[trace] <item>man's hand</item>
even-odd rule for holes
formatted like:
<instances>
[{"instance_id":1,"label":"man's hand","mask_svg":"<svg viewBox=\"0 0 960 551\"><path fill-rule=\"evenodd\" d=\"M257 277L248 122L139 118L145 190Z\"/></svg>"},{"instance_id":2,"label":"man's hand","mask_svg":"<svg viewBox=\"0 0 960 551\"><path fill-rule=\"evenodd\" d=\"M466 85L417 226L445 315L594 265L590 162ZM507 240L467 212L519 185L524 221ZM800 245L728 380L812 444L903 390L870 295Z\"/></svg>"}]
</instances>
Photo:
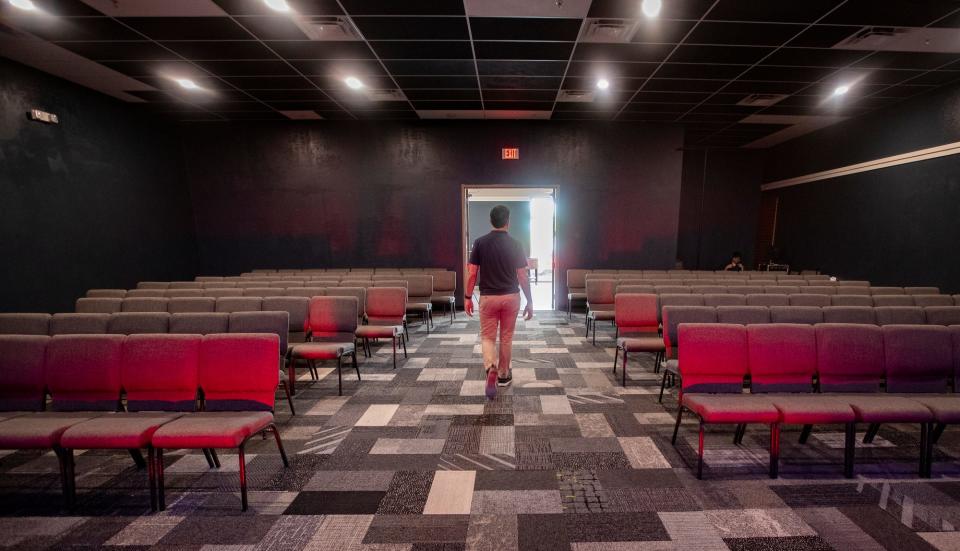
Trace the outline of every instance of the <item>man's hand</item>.
<instances>
[{"instance_id":1,"label":"man's hand","mask_svg":"<svg viewBox=\"0 0 960 551\"><path fill-rule=\"evenodd\" d=\"M473 317L474 313L474 306L472 298L470 299L465 300L464 305L465 310L466 314L470 317Z\"/></svg>"},{"instance_id":2,"label":"man's hand","mask_svg":"<svg viewBox=\"0 0 960 551\"><path fill-rule=\"evenodd\" d=\"M532 306L533 305L528 302L525 307L523 311L523 319L526 321L532 319L533 315L533 310Z\"/></svg>"}]
</instances>

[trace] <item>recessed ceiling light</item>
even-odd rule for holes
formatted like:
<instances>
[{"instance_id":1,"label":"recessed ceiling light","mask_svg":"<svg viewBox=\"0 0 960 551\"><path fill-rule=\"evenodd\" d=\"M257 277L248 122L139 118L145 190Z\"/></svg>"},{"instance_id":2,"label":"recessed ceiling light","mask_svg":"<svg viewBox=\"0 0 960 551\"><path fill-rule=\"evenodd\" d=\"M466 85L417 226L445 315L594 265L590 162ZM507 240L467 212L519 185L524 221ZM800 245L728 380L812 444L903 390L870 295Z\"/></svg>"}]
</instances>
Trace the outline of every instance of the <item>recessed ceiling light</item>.
<instances>
[{"instance_id":1,"label":"recessed ceiling light","mask_svg":"<svg viewBox=\"0 0 960 551\"><path fill-rule=\"evenodd\" d=\"M276 11L281 12L290 12L291 10L290 6L287 4L286 0L264 0L264 3L270 8Z\"/></svg>"},{"instance_id":2,"label":"recessed ceiling light","mask_svg":"<svg viewBox=\"0 0 960 551\"><path fill-rule=\"evenodd\" d=\"M850 88L850 86L846 85L843 85L836 87L833 93L836 96L840 96L844 95L849 92Z\"/></svg>"},{"instance_id":3,"label":"recessed ceiling light","mask_svg":"<svg viewBox=\"0 0 960 551\"><path fill-rule=\"evenodd\" d=\"M641 8L645 16L649 18L657 17L660 13L662 6L662 0L642 0Z\"/></svg>"},{"instance_id":4,"label":"recessed ceiling light","mask_svg":"<svg viewBox=\"0 0 960 551\"><path fill-rule=\"evenodd\" d=\"M182 88L190 90L199 90L200 88L193 80L184 78L180 78L175 80Z\"/></svg>"},{"instance_id":5,"label":"recessed ceiling light","mask_svg":"<svg viewBox=\"0 0 960 551\"><path fill-rule=\"evenodd\" d=\"M11 5L15 7L23 10L32 11L37 9L35 4L30 0L8 0Z\"/></svg>"},{"instance_id":6,"label":"recessed ceiling light","mask_svg":"<svg viewBox=\"0 0 960 551\"><path fill-rule=\"evenodd\" d=\"M609 88L610 84L608 80L603 78L602 78L598 80L596 84L597 88L601 90L605 90Z\"/></svg>"},{"instance_id":7,"label":"recessed ceiling light","mask_svg":"<svg viewBox=\"0 0 960 551\"><path fill-rule=\"evenodd\" d=\"M364 86L363 82L356 77L350 76L343 81L352 89L359 89Z\"/></svg>"}]
</instances>

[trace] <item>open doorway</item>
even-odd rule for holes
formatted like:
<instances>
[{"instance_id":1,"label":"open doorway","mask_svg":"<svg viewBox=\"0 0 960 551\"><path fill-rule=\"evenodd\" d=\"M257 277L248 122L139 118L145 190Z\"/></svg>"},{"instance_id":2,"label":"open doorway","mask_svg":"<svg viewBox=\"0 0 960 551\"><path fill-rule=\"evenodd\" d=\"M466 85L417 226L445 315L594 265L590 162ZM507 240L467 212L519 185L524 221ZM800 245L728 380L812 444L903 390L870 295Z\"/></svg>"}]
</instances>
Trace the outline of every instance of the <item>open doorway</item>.
<instances>
[{"instance_id":1,"label":"open doorway","mask_svg":"<svg viewBox=\"0 0 960 551\"><path fill-rule=\"evenodd\" d=\"M510 208L511 216L509 233L522 244L528 259L528 272L535 310L551 310L555 309L554 272L556 254L555 245L556 212L555 207L556 192L554 188L498 187L494 186L474 187L463 186L462 212L464 221L463 238L464 266L469 258L474 241L491 230L488 213L495 205L502 204ZM527 301L521 299L521 309Z\"/></svg>"}]
</instances>

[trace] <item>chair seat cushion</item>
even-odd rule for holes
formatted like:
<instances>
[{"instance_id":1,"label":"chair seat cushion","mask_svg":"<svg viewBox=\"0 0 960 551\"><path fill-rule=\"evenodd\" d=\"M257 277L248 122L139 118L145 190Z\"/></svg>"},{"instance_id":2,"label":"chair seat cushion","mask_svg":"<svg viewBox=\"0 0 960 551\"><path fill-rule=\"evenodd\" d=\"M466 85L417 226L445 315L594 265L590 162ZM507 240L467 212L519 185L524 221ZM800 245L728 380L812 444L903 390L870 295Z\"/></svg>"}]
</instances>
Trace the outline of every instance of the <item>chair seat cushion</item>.
<instances>
[{"instance_id":1,"label":"chair seat cushion","mask_svg":"<svg viewBox=\"0 0 960 551\"><path fill-rule=\"evenodd\" d=\"M670 373L679 377L680 374L679 369L679 361L676 359L671 359L666 361L664 368L665 371Z\"/></svg>"},{"instance_id":2,"label":"chair seat cushion","mask_svg":"<svg viewBox=\"0 0 960 551\"><path fill-rule=\"evenodd\" d=\"M769 399L780 412L782 422L793 424L830 424L855 422L856 414L847 402L828 395L810 394L769 394L764 396Z\"/></svg>"},{"instance_id":3,"label":"chair seat cushion","mask_svg":"<svg viewBox=\"0 0 960 551\"><path fill-rule=\"evenodd\" d=\"M858 422L878 423L889 422L926 422L933 421L933 414L930 409L918 402L904 397L886 394L859 395L855 394L844 394L838 396L848 403L854 410Z\"/></svg>"},{"instance_id":4,"label":"chair seat cushion","mask_svg":"<svg viewBox=\"0 0 960 551\"><path fill-rule=\"evenodd\" d=\"M73 449L119 449L142 448L150 445L153 434L161 426L182 416L178 413L169 413L138 412L134 413L116 413L104 415L72 426L63 433L60 440L61 447Z\"/></svg>"},{"instance_id":5,"label":"chair seat cushion","mask_svg":"<svg viewBox=\"0 0 960 551\"><path fill-rule=\"evenodd\" d=\"M19 416L0 422L0 449L12 449L51 448L59 444L60 437L69 427L102 415L97 413L65 413L41 412Z\"/></svg>"},{"instance_id":6,"label":"chair seat cushion","mask_svg":"<svg viewBox=\"0 0 960 551\"><path fill-rule=\"evenodd\" d=\"M589 316L592 320L605 321L611 321L615 319L615 310L591 310Z\"/></svg>"},{"instance_id":7,"label":"chair seat cushion","mask_svg":"<svg viewBox=\"0 0 960 551\"><path fill-rule=\"evenodd\" d=\"M567 294L568 301L569 300L586 300L587 296L585 292L571 292Z\"/></svg>"},{"instance_id":8,"label":"chair seat cushion","mask_svg":"<svg viewBox=\"0 0 960 551\"><path fill-rule=\"evenodd\" d=\"M362 338L392 338L397 335L401 334L403 330L402 326L382 325L364 325L357 328L356 332L356 336Z\"/></svg>"},{"instance_id":9,"label":"chair seat cushion","mask_svg":"<svg viewBox=\"0 0 960 551\"><path fill-rule=\"evenodd\" d=\"M295 346L292 352L293 358L298 358L312 360L318 360L335 359L343 355L354 351L354 343L309 343L299 344Z\"/></svg>"},{"instance_id":10,"label":"chair seat cushion","mask_svg":"<svg viewBox=\"0 0 960 551\"><path fill-rule=\"evenodd\" d=\"M768 398L762 396L743 394L699 394L693 393L682 395L682 404L695 413L705 422L710 423L773 423L779 420L780 415L778 410Z\"/></svg>"},{"instance_id":11,"label":"chair seat cushion","mask_svg":"<svg viewBox=\"0 0 960 551\"><path fill-rule=\"evenodd\" d=\"M432 302L408 302L406 308L408 312L415 312L432 311Z\"/></svg>"},{"instance_id":12,"label":"chair seat cushion","mask_svg":"<svg viewBox=\"0 0 960 551\"><path fill-rule=\"evenodd\" d=\"M431 298L431 302L436 303L445 303L454 302L456 299L454 295L439 293L441 294L434 294Z\"/></svg>"},{"instance_id":13,"label":"chair seat cushion","mask_svg":"<svg viewBox=\"0 0 960 551\"><path fill-rule=\"evenodd\" d=\"M933 414L936 421L942 423L955 424L960 422L960 395L906 395L904 397L917 402L928 408Z\"/></svg>"},{"instance_id":14,"label":"chair seat cushion","mask_svg":"<svg viewBox=\"0 0 960 551\"><path fill-rule=\"evenodd\" d=\"M665 346L662 338L654 336L646 337L626 337L618 339L617 346L629 352L655 352L665 350Z\"/></svg>"},{"instance_id":15,"label":"chair seat cushion","mask_svg":"<svg viewBox=\"0 0 960 551\"><path fill-rule=\"evenodd\" d=\"M273 422L273 415L269 412L199 412L186 415L162 426L153 434L152 442L154 447L170 449L183 448L195 449L200 448L236 448L249 436L261 430Z\"/></svg>"}]
</instances>

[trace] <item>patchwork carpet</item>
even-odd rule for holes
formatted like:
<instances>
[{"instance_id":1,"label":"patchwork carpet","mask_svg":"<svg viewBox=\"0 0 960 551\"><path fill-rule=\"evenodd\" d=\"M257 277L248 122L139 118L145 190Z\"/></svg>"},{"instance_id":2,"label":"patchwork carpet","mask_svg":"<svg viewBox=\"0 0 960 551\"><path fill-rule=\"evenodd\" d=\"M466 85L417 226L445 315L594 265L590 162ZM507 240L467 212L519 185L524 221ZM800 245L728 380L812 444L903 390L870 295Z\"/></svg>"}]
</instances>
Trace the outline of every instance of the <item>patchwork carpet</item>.
<instances>
[{"instance_id":1,"label":"patchwork carpet","mask_svg":"<svg viewBox=\"0 0 960 551\"><path fill-rule=\"evenodd\" d=\"M919 431L913 426L884 426L872 445L857 444L857 479L842 478L842 433L835 427L816 427L807 444L798 444L799 426L783 432L781 478L766 478L768 429L751 426L741 445L733 445L733 427L711 427L707 433L704 480L696 480L696 421L685 419L676 447L669 443L677 408L673 392L658 405L659 379L650 356L631 357L627 387L612 372L613 328L604 324L596 346L585 340L582 313L568 324L565 314L541 313L532 322L519 322L514 344L514 383L490 403L483 395L483 372L476 319L438 320L433 331L413 325L409 357L392 370L389 344L376 348L374 359L361 359L361 382L352 370L344 370L344 396L337 397L334 368L325 365L317 382L302 368L293 418L279 393L276 415L292 466L283 469L272 438L252 441L247 449L250 510L241 514L236 455L223 451L220 469L209 469L202 453L170 450L166 455L167 511L150 514L146 471L137 470L127 453L80 451L77 458L78 505L72 512L62 510L57 462L53 453L0 451L0 546L17 548L220 549L455 550L741 550L960 549L960 431L948 429L937 445L933 480L916 477Z\"/></svg>"}]
</instances>

